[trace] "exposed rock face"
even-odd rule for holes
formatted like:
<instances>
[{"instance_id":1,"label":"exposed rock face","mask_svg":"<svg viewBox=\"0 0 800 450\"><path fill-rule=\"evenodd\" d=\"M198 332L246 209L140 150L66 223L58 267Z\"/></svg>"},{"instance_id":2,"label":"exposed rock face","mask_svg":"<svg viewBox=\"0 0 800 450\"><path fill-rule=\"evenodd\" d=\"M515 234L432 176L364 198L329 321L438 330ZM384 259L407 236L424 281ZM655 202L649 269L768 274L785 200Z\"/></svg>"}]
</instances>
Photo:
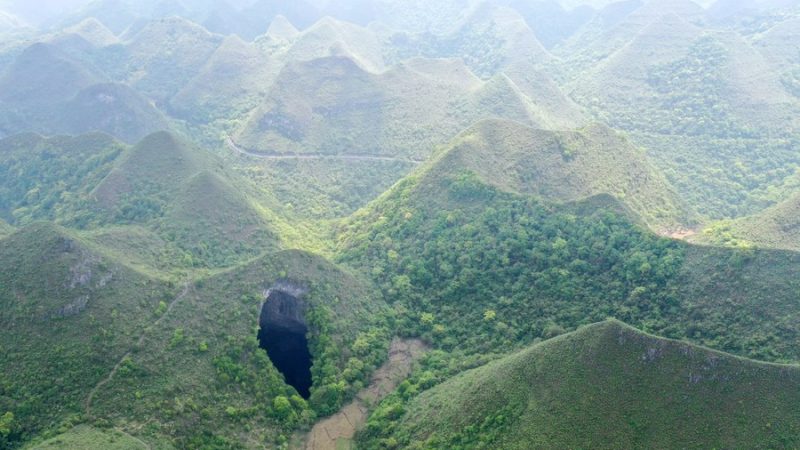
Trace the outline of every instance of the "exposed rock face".
<instances>
[{"instance_id":1,"label":"exposed rock face","mask_svg":"<svg viewBox=\"0 0 800 450\"><path fill-rule=\"evenodd\" d=\"M307 327L305 319L306 305L299 297L298 290L276 288L272 288L266 292L266 299L263 305L260 318L260 324L261 328L271 328L284 329L291 332L306 333Z\"/></svg>"},{"instance_id":2,"label":"exposed rock face","mask_svg":"<svg viewBox=\"0 0 800 450\"><path fill-rule=\"evenodd\" d=\"M61 308L55 313L51 314L50 318L64 318L77 315L81 313L87 307L89 300L89 295L80 297L71 303Z\"/></svg>"}]
</instances>

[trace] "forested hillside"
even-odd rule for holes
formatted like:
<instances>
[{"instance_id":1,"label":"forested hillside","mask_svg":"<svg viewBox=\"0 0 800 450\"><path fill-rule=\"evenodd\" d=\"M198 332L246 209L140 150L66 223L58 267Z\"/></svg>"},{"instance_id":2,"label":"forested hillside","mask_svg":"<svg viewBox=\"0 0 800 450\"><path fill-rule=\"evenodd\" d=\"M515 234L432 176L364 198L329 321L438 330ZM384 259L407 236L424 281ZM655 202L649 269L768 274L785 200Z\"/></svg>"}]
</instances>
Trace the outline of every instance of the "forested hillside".
<instances>
[{"instance_id":1,"label":"forested hillside","mask_svg":"<svg viewBox=\"0 0 800 450\"><path fill-rule=\"evenodd\" d=\"M0 449L221 449L462 448L796 448L799 443L800 241L797 222L800 193L800 8L795 1L589 0L201 0L33 0L0 5Z\"/></svg>"}]
</instances>

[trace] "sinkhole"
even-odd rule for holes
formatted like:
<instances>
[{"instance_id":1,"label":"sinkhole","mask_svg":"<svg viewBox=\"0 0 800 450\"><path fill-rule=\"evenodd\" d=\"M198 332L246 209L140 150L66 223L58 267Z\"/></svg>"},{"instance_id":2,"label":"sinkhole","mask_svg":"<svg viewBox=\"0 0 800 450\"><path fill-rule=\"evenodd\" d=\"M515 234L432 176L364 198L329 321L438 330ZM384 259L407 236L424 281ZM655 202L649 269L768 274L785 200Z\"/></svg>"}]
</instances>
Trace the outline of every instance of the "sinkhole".
<instances>
[{"instance_id":1,"label":"sinkhole","mask_svg":"<svg viewBox=\"0 0 800 450\"><path fill-rule=\"evenodd\" d=\"M274 365L284 376L286 383L294 387L303 398L309 399L312 381L310 368L312 363L311 357L306 336L308 329L304 317L305 305L299 298L286 292L271 289L262 308L259 323L260 327L258 338L261 348L266 350L268 356Z\"/></svg>"}]
</instances>

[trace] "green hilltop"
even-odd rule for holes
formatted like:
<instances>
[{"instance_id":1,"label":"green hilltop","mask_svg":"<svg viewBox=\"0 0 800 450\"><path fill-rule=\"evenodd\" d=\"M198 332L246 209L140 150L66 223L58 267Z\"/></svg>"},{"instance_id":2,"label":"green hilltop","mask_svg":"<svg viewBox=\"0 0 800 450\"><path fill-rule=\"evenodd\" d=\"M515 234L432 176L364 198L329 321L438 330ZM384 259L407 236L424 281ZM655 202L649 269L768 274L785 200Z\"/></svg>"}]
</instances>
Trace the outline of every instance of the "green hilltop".
<instances>
[{"instance_id":1,"label":"green hilltop","mask_svg":"<svg viewBox=\"0 0 800 450\"><path fill-rule=\"evenodd\" d=\"M224 37L210 33L199 25L178 17L171 17L154 21L149 23L125 43L124 50L126 69L129 75L128 82L136 89L158 102L166 102L175 95L200 71L222 42Z\"/></svg>"},{"instance_id":2,"label":"green hilltop","mask_svg":"<svg viewBox=\"0 0 800 450\"><path fill-rule=\"evenodd\" d=\"M99 0L35 29L0 11L0 369L0 448L299 448L316 445L320 427L343 436L370 417L354 442L360 448L792 448L800 446L799 368L800 352L800 244L797 231L800 107L799 9L778 1L722 0L707 9L689 0L627 1L567 7L552 0L356 0L349 2L322 0ZM296 322L306 328L313 386L288 384L264 331ZM271 308L281 308L289 323L266 322ZM398 361L413 374L395 388ZM423 356L398 350L411 338ZM28 4L11 9L16 14L34 17Z\"/></svg>"},{"instance_id":3,"label":"green hilltop","mask_svg":"<svg viewBox=\"0 0 800 450\"><path fill-rule=\"evenodd\" d=\"M387 343L382 321L386 311L381 299L370 291L370 286L319 257L298 251L272 253L244 265L189 285L164 318L151 328L123 364L126 370L117 372L93 397L91 413L121 426L123 430L141 435L142 426L148 438L169 437L180 447L194 447L203 442L216 442L220 445L234 446L241 442L255 441L277 446L298 427L309 424L316 416L333 413L366 381L368 376L385 357ZM280 286L307 292L301 297L308 308L306 319L311 329L309 337L314 363L312 370L314 385L308 402L299 397L272 365L256 339L262 305L267 289ZM275 397L291 398L291 409L284 411L272 407Z\"/></svg>"},{"instance_id":4,"label":"green hilltop","mask_svg":"<svg viewBox=\"0 0 800 450\"><path fill-rule=\"evenodd\" d=\"M19 434L29 438L45 430L56 428L66 421L74 420L82 414L84 401L92 388L110 371L135 340L162 301L170 295L171 289L165 284L151 279L101 255L79 237L62 228L45 223L35 223L0 241L0 260L3 268L0 272L0 303L3 311L1 317L2 367L14 367L14 371L3 371L0 382L4 388L0 397L0 409L14 412Z\"/></svg>"},{"instance_id":5,"label":"green hilltop","mask_svg":"<svg viewBox=\"0 0 800 450\"><path fill-rule=\"evenodd\" d=\"M536 448L790 448L800 445L800 408L800 367L764 364L680 342L657 338L613 320L587 326L464 373L426 391L404 404L400 395L380 406L359 438L359 448L383 448L390 443L405 448L496 448L513 449Z\"/></svg>"},{"instance_id":6,"label":"green hilltop","mask_svg":"<svg viewBox=\"0 0 800 450\"><path fill-rule=\"evenodd\" d=\"M654 333L684 339L741 355L774 361L794 361L797 355L793 345L800 329L790 323L797 317L795 294L798 256L794 253L701 247L654 235L637 218L637 203L625 204L630 195L614 201L600 183L582 202L574 203L578 198L542 197L535 192L513 192L526 184L503 185L490 175L506 169L513 175L502 180L520 179L525 171L514 172L514 159L503 159L512 152L496 146L469 146L469 134L463 143L437 155L431 163L419 169L346 221L338 232L337 260L371 275L390 301L403 305L397 322L406 334L421 334L444 349L469 353L489 353L551 336L612 315ZM581 173L556 156L556 169L564 170L563 178ZM540 146L545 155L559 152L557 146ZM553 140L553 134L529 131L534 136ZM591 178L579 185L591 186ZM539 156L534 163L549 161Z\"/></svg>"},{"instance_id":7,"label":"green hilltop","mask_svg":"<svg viewBox=\"0 0 800 450\"><path fill-rule=\"evenodd\" d=\"M652 166L643 152L628 141L626 137L602 125L595 124L577 131L550 131L530 128L520 123L507 120L487 120L478 123L457 137L442 154L437 155L428 176L444 176L466 170L474 172L482 182L508 192L534 195L550 202L571 202L602 194L608 194L616 197L638 215L638 219L655 229L665 229L691 223L691 214L661 174Z\"/></svg>"},{"instance_id":8,"label":"green hilltop","mask_svg":"<svg viewBox=\"0 0 800 450\"><path fill-rule=\"evenodd\" d=\"M378 74L367 72L352 59L344 57L328 57L300 63L290 63L277 78L267 99L253 112L234 138L238 145L255 152L270 153L304 153L374 155L423 159L433 149L478 120L493 117L506 118L541 127L551 125L561 126L580 123L580 109L563 97L554 94L552 90L532 88L518 68L511 75L521 81L522 89L509 76L499 74L485 82L480 82L457 62L415 59ZM561 110L563 105L564 114L550 118L548 112Z\"/></svg>"},{"instance_id":9,"label":"green hilltop","mask_svg":"<svg viewBox=\"0 0 800 450\"><path fill-rule=\"evenodd\" d=\"M222 160L170 133L160 132L149 136L122 154L109 174L93 189L92 194L101 213L112 223L143 225L179 248L183 257L175 264L185 267L216 267L231 266L250 258L281 248L284 242L298 242L303 226L290 227L284 218L271 210L269 195L264 194L235 173L224 168ZM306 243L314 237L306 236Z\"/></svg>"},{"instance_id":10,"label":"green hilltop","mask_svg":"<svg viewBox=\"0 0 800 450\"><path fill-rule=\"evenodd\" d=\"M795 147L799 103L792 91L795 81L794 57L781 43L781 25L777 25L773 45L768 31L752 40L737 30L720 30L705 24L690 11L699 7L688 2L675 2L676 11L670 12L659 2L649 2L597 36L587 29L553 52L564 59L555 65L567 81L561 85L578 104L587 107L596 119L629 133L633 141L649 150L654 162L680 193L701 215L711 219L734 218L752 214L786 194L782 187L797 166Z\"/></svg>"},{"instance_id":11,"label":"green hilltop","mask_svg":"<svg viewBox=\"0 0 800 450\"><path fill-rule=\"evenodd\" d=\"M134 143L152 133L174 128L169 119L148 100L127 85L115 83L93 85L81 91L62 107L61 119L50 126L49 130L76 135L93 131L99 131L109 134L129 143Z\"/></svg>"},{"instance_id":12,"label":"green hilltop","mask_svg":"<svg viewBox=\"0 0 800 450\"><path fill-rule=\"evenodd\" d=\"M194 123L200 123L217 120L228 120L248 112L257 106L260 99L267 95L272 81L277 75L282 65L278 64L275 58L262 51L254 44L245 42L234 35L225 39L195 76L170 100L170 106L176 116L184 118Z\"/></svg>"},{"instance_id":13,"label":"green hilltop","mask_svg":"<svg viewBox=\"0 0 800 450\"><path fill-rule=\"evenodd\" d=\"M110 430L106 431L84 425L79 425L67 432L30 447L30 450L47 450L51 449L70 450L100 449L115 450L144 450L152 447L148 444L137 439L131 436L116 430Z\"/></svg>"},{"instance_id":14,"label":"green hilltop","mask_svg":"<svg viewBox=\"0 0 800 450\"><path fill-rule=\"evenodd\" d=\"M796 194L789 198L755 214L730 221L724 221L713 223L704 229L702 233L691 238L700 242L718 245L780 249L795 251L800 251L800 225L797 214L800 207L800 194Z\"/></svg>"},{"instance_id":15,"label":"green hilltop","mask_svg":"<svg viewBox=\"0 0 800 450\"><path fill-rule=\"evenodd\" d=\"M229 266L277 249L295 246L318 249L323 248L305 223L290 223L291 217L278 210L277 200L236 172L225 168L222 159L168 132L158 132L148 136L133 147L128 147L103 134L45 138L30 133L0 140L0 172L6 175L0 183L0 213L10 224L26 224L36 220L47 220L87 231L87 240L113 245L107 250L113 254L138 249L129 254L137 267L144 270L146 262L160 268L186 269ZM119 239L119 233L131 232L131 240Z\"/></svg>"}]
</instances>

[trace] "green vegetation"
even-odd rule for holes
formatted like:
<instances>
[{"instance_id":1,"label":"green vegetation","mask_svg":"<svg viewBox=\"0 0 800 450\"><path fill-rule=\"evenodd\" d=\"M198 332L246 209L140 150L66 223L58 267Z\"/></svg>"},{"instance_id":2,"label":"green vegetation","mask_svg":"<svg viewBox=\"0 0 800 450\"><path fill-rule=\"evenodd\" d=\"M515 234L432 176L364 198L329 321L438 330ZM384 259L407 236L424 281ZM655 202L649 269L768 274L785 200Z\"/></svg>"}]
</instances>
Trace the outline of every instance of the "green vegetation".
<instances>
[{"instance_id":1,"label":"green vegetation","mask_svg":"<svg viewBox=\"0 0 800 450\"><path fill-rule=\"evenodd\" d=\"M459 63L421 60L413 60L376 75L367 71L348 55L320 58L305 62L290 62L280 74L263 104L251 115L234 136L236 143L247 150L268 155L291 154L386 156L401 160L420 159L429 156L431 151L477 121L488 118L504 118L535 126L551 123L548 113L559 109L567 101L543 89L521 89L508 77L501 74L483 83ZM545 108L536 104L552 105ZM562 118L559 123L570 122Z\"/></svg>"},{"instance_id":2,"label":"green vegetation","mask_svg":"<svg viewBox=\"0 0 800 450\"><path fill-rule=\"evenodd\" d=\"M55 437L30 447L30 450L45 450L49 449L72 450L99 449L101 448L111 450L144 450L150 448L149 444L144 443L133 437L124 433L114 430L104 431L87 426L81 425Z\"/></svg>"},{"instance_id":3,"label":"green vegetation","mask_svg":"<svg viewBox=\"0 0 800 450\"><path fill-rule=\"evenodd\" d=\"M171 290L166 284L155 281L103 257L94 252L80 239L63 229L43 223L37 223L21 230L0 242L0 286L1 323L0 340L3 350L0 354L0 365L15 370L4 370L0 376L0 410L11 412L14 418L11 436L24 442L39 433L79 420L87 394L111 369L138 337L159 301L169 297Z\"/></svg>"},{"instance_id":4,"label":"green vegetation","mask_svg":"<svg viewBox=\"0 0 800 450\"><path fill-rule=\"evenodd\" d=\"M365 448L793 448L799 446L798 367L767 364L800 362L800 248L797 215L800 184L798 9L722 2L706 11L688 0L614 3L601 10L545 2L452 0L252 1L99 0L65 18L52 18L49 32L27 27L13 15L30 16L33 2L17 2L0 15L0 367L0 448L88 448L219 449L304 447L307 431L326 416L341 412L309 436L322 439L354 408L369 407L372 418L355 442ZM259 341L261 324L307 329L313 384L307 399L289 385ZM390 341L412 337L417 355L391 346L393 366L385 365ZM415 372L378 405L400 372L417 364Z\"/></svg>"},{"instance_id":5,"label":"green vegetation","mask_svg":"<svg viewBox=\"0 0 800 450\"><path fill-rule=\"evenodd\" d=\"M260 258L243 267L194 283L146 334L111 380L98 391L91 408L92 414L132 431L143 428L145 436L167 434L180 447L202 447L208 445L236 445L240 442L255 440L277 445L286 440L297 427L310 424L315 417L332 413L364 385L369 375L385 358L388 341L385 306L366 285L321 258L299 252L282 252ZM306 316L311 330L310 339L314 385L308 403L299 397L272 365L256 339L264 289L286 283L309 290L303 298L310 306Z\"/></svg>"},{"instance_id":6,"label":"green vegetation","mask_svg":"<svg viewBox=\"0 0 800 450\"><path fill-rule=\"evenodd\" d=\"M499 352L612 316L647 330L673 338L685 338L733 353L776 361L795 361L798 355L794 344L800 330L790 322L796 317L794 270L796 255L745 250L707 250L654 236L620 214L626 210L600 198L590 199L586 204L555 206L530 197L507 193L483 183L480 177L462 167L448 155L398 184L367 209L356 214L342 230L339 240L340 260L370 274L395 308L402 332L420 334L441 347L473 354ZM496 311L494 320L483 321L486 310ZM787 326L775 329L775 319ZM720 289L718 283L724 279L728 287Z\"/></svg>"},{"instance_id":7,"label":"green vegetation","mask_svg":"<svg viewBox=\"0 0 800 450\"><path fill-rule=\"evenodd\" d=\"M36 220L48 220L76 227L83 227L95 220L90 207L92 202L91 189L109 173L114 161L125 148L108 135L93 134L76 137L63 137L45 138L30 133L3 139L0 143L0 151L4 155L0 162L0 215L13 223L26 224Z\"/></svg>"},{"instance_id":8,"label":"green vegetation","mask_svg":"<svg viewBox=\"0 0 800 450\"><path fill-rule=\"evenodd\" d=\"M751 447L790 448L800 445L800 409L800 367L762 364L679 342L660 339L636 330L616 321L606 321L551 340L466 372L409 399L407 392L431 388L432 371L422 372L378 408L359 438L359 448L494 448L520 449L535 447L560 448L702 448Z\"/></svg>"},{"instance_id":9,"label":"green vegetation","mask_svg":"<svg viewBox=\"0 0 800 450\"><path fill-rule=\"evenodd\" d=\"M0 221L0 239L9 235L14 231L14 228L5 222L1 220Z\"/></svg>"},{"instance_id":10,"label":"green vegetation","mask_svg":"<svg viewBox=\"0 0 800 450\"><path fill-rule=\"evenodd\" d=\"M634 220L639 220L656 230L691 223L692 215L677 197L670 186L650 164L641 150L633 146L625 137L597 123L574 132L556 132L532 129L510 121L491 120L480 122L460 135L448 148L437 156L433 168L426 174L429 178L452 175L453 170L469 170L474 172L483 183L496 187L503 191L520 194L532 194L549 202L565 202L576 201L600 194L613 195L634 212Z\"/></svg>"}]
</instances>

